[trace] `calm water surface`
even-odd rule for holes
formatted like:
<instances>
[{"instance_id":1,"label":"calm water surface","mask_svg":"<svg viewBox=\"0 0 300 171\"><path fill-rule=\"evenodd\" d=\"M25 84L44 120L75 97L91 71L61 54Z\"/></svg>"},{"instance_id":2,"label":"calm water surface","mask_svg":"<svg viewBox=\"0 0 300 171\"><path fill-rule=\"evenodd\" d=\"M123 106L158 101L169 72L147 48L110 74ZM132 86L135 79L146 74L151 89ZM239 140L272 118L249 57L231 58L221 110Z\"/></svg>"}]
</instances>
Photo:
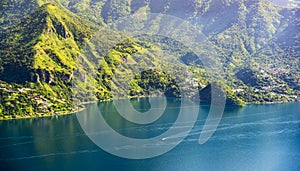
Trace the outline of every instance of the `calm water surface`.
<instances>
[{"instance_id":1,"label":"calm water surface","mask_svg":"<svg viewBox=\"0 0 300 171\"><path fill-rule=\"evenodd\" d=\"M193 129L181 144L166 154L151 159L135 160L125 159L114 156L102 150L93 143L82 130L75 114L57 117L6 121L0 121L0 170L155 170L173 170L177 171L186 170L300 170L300 103L288 103L284 104L264 105L249 105L243 108L227 108L218 128L211 138L203 145L198 145L198 139L209 110L209 106L201 104L198 119ZM126 136L140 139L152 137L167 131L176 119L180 105L177 99L169 99L166 111L155 123L146 125L136 125L123 119L117 113L111 102L101 103L99 107L105 119L113 129ZM142 112L150 109L147 99L132 100L133 108ZM80 114L94 115L86 111ZM180 128L177 128L180 134Z\"/></svg>"}]
</instances>

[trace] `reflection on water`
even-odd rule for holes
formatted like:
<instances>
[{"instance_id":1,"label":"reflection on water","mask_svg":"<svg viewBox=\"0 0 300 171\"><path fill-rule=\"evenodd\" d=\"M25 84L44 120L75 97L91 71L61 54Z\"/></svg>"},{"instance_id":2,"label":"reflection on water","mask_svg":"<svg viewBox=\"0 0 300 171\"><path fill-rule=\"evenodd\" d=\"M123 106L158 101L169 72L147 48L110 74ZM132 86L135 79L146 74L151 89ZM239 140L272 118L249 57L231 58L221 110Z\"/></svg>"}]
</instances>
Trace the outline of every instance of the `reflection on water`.
<instances>
[{"instance_id":1,"label":"reflection on water","mask_svg":"<svg viewBox=\"0 0 300 171\"><path fill-rule=\"evenodd\" d=\"M114 106L113 102L99 103L99 109L103 115L103 116L107 123L109 123L110 127L121 134L128 137L141 139L150 138L161 134L168 130L169 128L176 120L180 110L181 102L179 99L169 98L167 106L163 111L162 115L155 122L148 124L138 124L128 121L121 116L120 116L118 112ZM132 105L137 111L141 111L145 112L149 110L151 106L147 98L143 99L135 99L130 101ZM125 110L119 112L127 113L129 111ZM128 110L130 109L128 106Z\"/></svg>"},{"instance_id":2,"label":"reflection on water","mask_svg":"<svg viewBox=\"0 0 300 171\"><path fill-rule=\"evenodd\" d=\"M0 121L0 170L106 170L300 170L300 103L287 103L285 104L261 105L249 105L244 108L226 108L221 122L213 136L203 145L198 144L199 135L203 128L209 109L209 105L201 105L197 122L187 138L178 146L169 152L161 156L143 160L132 160L116 157L105 152L92 143L82 130L75 115L71 115L49 118L32 119L5 121ZM99 104L99 108L104 112L104 116L110 126L122 134L138 138L146 138L142 135L147 132L147 136L154 136L168 130L177 117L178 100L168 101L168 107L163 115L154 124L138 125L126 121L116 114L112 103L108 102ZM149 111L149 102L141 100L133 100L132 104L136 110ZM182 127L178 125L176 134L165 138L171 141L183 135ZM160 144L152 144L153 147Z\"/></svg>"},{"instance_id":3,"label":"reflection on water","mask_svg":"<svg viewBox=\"0 0 300 171\"><path fill-rule=\"evenodd\" d=\"M150 101L149 103L149 98L139 99L141 98L132 98L134 99L130 99L131 104L135 110L139 111L140 112L146 112L150 110L151 106Z\"/></svg>"}]
</instances>

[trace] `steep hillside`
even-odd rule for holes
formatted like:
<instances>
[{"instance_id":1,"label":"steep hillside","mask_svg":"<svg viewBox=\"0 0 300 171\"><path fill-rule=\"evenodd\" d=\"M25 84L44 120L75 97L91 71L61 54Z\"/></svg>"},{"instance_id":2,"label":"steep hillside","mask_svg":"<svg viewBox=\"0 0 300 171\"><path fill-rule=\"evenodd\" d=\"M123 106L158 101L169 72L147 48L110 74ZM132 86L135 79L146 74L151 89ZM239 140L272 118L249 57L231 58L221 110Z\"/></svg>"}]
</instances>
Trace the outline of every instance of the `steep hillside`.
<instances>
[{"instance_id":1,"label":"steep hillside","mask_svg":"<svg viewBox=\"0 0 300 171\"><path fill-rule=\"evenodd\" d=\"M76 67L76 61L80 53L80 48L93 34L99 27L82 19L65 9L61 6L57 6L52 4L45 4L35 9L33 13L26 15L13 27L0 33L1 40L0 53L1 58L0 63L0 80L2 80L1 89L2 98L1 99L1 105L4 109L1 115L16 115L29 113L25 106L30 106L34 109L36 113L41 113L49 111L70 111L72 107L72 103L70 98L71 94L71 81L72 75ZM25 105L25 101L31 101Z\"/></svg>"},{"instance_id":2,"label":"steep hillside","mask_svg":"<svg viewBox=\"0 0 300 171\"><path fill-rule=\"evenodd\" d=\"M296 63L299 58L299 19L299 8L288 9L266 0L195 0L188 0L184 1L178 0L126 0L122 1L104 0L85 1L81 0L74 1L60 0L66 7L78 14L89 18L90 20L98 22L103 21L108 23L137 12L144 12L145 8L154 13L162 13L172 15L189 21L196 24L208 38L220 48L221 59L226 70L230 70L231 73L236 71L243 66L270 64L283 60L287 63L291 64ZM300 67L294 66L298 71ZM88 16L82 14L90 14Z\"/></svg>"},{"instance_id":3,"label":"steep hillside","mask_svg":"<svg viewBox=\"0 0 300 171\"><path fill-rule=\"evenodd\" d=\"M141 97L151 95L157 89L156 95L161 94L174 97L180 97L179 87L182 86L186 97L194 96L190 85L194 85L201 90L202 100L209 102L211 92L208 77L209 73L203 68L201 60L189 49L180 43L165 37L155 36L122 39L122 35L117 33L109 33L102 35L96 34L102 27L121 18L137 12L143 14L149 12L173 15L189 21L205 35L210 42L206 44L201 43L202 54L211 62L222 65L226 78L219 86L228 94L227 105L243 106L244 102L253 103L278 102L294 100L298 98L300 81L299 68L299 18L300 12L299 8L284 8L263 0L167 0L71 0L2 0L0 4L0 77L0 111L2 117L50 114L55 112L74 111L74 104L71 98L75 96L82 102L88 102L98 100L108 100L127 93L129 97ZM116 44L107 52L103 52L103 48L109 45L114 40L123 40ZM159 16L152 25L156 27L160 27L161 18ZM184 75L179 68L183 68L191 71L191 75ZM147 69L143 72L136 73L141 66ZM122 82L129 83L129 87L123 87ZM173 76L160 68L167 68ZM171 63L167 61L183 61L180 63ZM167 55L161 56L163 51L168 51ZM213 46L215 50L211 52L209 46ZM113 79L121 75L122 79ZM190 38L182 36L185 40Z\"/></svg>"},{"instance_id":4,"label":"steep hillside","mask_svg":"<svg viewBox=\"0 0 300 171\"><path fill-rule=\"evenodd\" d=\"M27 81L35 82L39 82L39 80L50 82L49 76L52 74L60 76L61 79L66 79L71 74L75 67L75 62L76 58L80 53L79 47L89 38L90 38L97 28L97 26L84 21L78 17L71 13L68 13L60 8L51 4L45 4L40 7L33 13L26 17L18 24L14 28L6 30L5 32L0 34L1 40L0 54L1 56L2 70L0 74L0 79L7 82L24 83ZM44 78L42 75L48 72L48 78ZM33 73L38 73L38 75L33 75ZM49 73L50 70L53 73Z\"/></svg>"},{"instance_id":5,"label":"steep hillside","mask_svg":"<svg viewBox=\"0 0 300 171\"><path fill-rule=\"evenodd\" d=\"M160 59L156 53L161 51L160 48L149 43L131 39L120 43L106 54L101 53L100 44L105 45L112 39L120 39L118 34L108 34L95 40L89 40L100 27L77 16L58 4L59 3L46 3L35 9L33 13L26 15L17 22L14 26L1 32L0 60L0 92L1 96L0 103L1 116L5 118L25 116L52 114L56 112L70 112L75 110L72 97L76 96L82 102L89 102L97 100L108 100L113 98L113 93L118 92L122 92L126 94L127 89L123 89L119 86L120 81L111 79L117 74L133 75L128 92L130 97L135 97L148 96L151 91L158 89L160 94L176 97L180 96L173 79L166 73L162 74L158 69L160 64L170 69L172 66ZM132 70L136 63L143 64L151 69L147 72L137 75ZM95 73L94 77L87 78L88 69L93 69ZM176 75L181 77L182 80L187 78L180 74L177 66L171 71L177 71ZM152 79L157 80L158 84L152 81L151 85L146 84ZM79 86L76 90L72 89L75 83ZM94 55L85 56L90 52ZM99 64L100 58L105 59ZM91 51L84 52L90 48Z\"/></svg>"}]
</instances>

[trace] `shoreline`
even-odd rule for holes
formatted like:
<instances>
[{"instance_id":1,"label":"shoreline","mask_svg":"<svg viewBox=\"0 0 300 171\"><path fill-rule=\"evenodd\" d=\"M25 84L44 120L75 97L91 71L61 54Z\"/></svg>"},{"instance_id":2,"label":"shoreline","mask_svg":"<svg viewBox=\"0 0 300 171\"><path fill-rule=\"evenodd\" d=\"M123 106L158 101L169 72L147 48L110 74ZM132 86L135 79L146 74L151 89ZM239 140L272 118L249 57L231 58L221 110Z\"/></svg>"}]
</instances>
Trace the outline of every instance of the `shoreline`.
<instances>
[{"instance_id":1,"label":"shoreline","mask_svg":"<svg viewBox=\"0 0 300 171\"><path fill-rule=\"evenodd\" d=\"M11 115L10 118L8 118L0 117L0 121L16 120L23 119L32 119L37 118L54 117L52 116L57 117L67 115L75 114L79 112L83 111L87 108L83 107L82 108L78 108L77 110L75 109L71 111L61 111L60 113L56 114L48 114L50 113L46 114L36 113L35 117L34 115L28 116L18 116L18 115L14 118L13 119ZM103 102L101 101L93 101L89 102L85 102L78 105L78 106L82 106L94 103Z\"/></svg>"},{"instance_id":2,"label":"shoreline","mask_svg":"<svg viewBox=\"0 0 300 171\"><path fill-rule=\"evenodd\" d=\"M75 114L79 112L83 111L87 108L81 108L75 111L64 111L58 114L36 114L36 116L33 115L29 116L18 116L18 115L14 118L12 117L8 118L0 117L0 121L8 121L13 120L30 119L37 119L41 118L56 117L67 115Z\"/></svg>"},{"instance_id":3,"label":"shoreline","mask_svg":"<svg viewBox=\"0 0 300 171\"><path fill-rule=\"evenodd\" d=\"M254 103L245 102L247 106L248 105L264 105L279 104L287 103L296 102L300 102L300 100L294 100L290 101L284 101L270 102L252 102Z\"/></svg>"},{"instance_id":4,"label":"shoreline","mask_svg":"<svg viewBox=\"0 0 300 171\"><path fill-rule=\"evenodd\" d=\"M57 114L38 114L35 116L17 116L14 118L11 117L9 118L0 117L0 121L21 120L19 119L32 119L36 118L36 119L48 117L57 117L67 115L76 114L76 113L84 111L87 108L83 107L77 110L71 111L62 111L61 113ZM300 100L295 100L293 101L287 101L269 102L255 102L251 103L245 102L246 105L238 108L242 108L248 105L264 105L281 104L293 102L300 102ZM110 102L114 100L112 99L110 100L100 100L98 101L86 102L79 105L86 105L94 103ZM131 98L128 99L134 99L147 98L145 97L135 97ZM123 98L119 98L121 99L116 99L119 100L123 99Z\"/></svg>"}]
</instances>

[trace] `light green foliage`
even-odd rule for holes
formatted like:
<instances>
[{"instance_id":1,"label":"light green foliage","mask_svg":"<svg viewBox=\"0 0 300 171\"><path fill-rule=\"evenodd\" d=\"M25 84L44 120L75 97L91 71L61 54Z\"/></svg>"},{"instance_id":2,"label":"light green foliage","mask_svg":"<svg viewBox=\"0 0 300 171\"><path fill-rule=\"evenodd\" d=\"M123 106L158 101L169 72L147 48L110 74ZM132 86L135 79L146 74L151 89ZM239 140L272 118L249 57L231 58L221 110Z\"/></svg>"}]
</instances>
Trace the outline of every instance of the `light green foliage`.
<instances>
[{"instance_id":1,"label":"light green foliage","mask_svg":"<svg viewBox=\"0 0 300 171\"><path fill-rule=\"evenodd\" d=\"M209 74L204 68L200 60L192 51L177 41L159 36L132 38L120 43L103 56L104 60L98 63L99 56L102 46L89 40L100 27L136 12L143 14L149 12L169 14L188 20L206 35L209 41L214 43L215 53L209 52L211 44L201 45L201 55L210 54L206 59L223 66L226 78L220 85L227 95L226 103L230 105L243 106L244 102L251 103L274 102L296 100L295 96L300 89L299 62L299 9L286 9L275 6L268 1L236 0L167 0L162 2L143 0L74 0L1 0L0 5L0 78L1 82L0 116L5 117L50 114L56 111L72 111L74 106L71 99L72 95L78 95L81 102L88 102L98 100L108 100L113 98L113 91L117 90L121 93L128 91L130 97L148 96L149 92L157 89L168 96L179 97L178 87L173 78L167 73L159 69L163 66L180 77L180 70L166 60L178 60L182 61L181 65L190 69L205 97L209 101ZM128 76L123 79L130 83L130 90L118 89L119 81L112 78L117 74ZM97 69L96 78L77 79L74 75L80 76L84 75L85 68ZM98 57L94 59L88 57L82 51L84 45L88 45L91 49L91 53ZM132 72L136 64L150 69L138 74ZM152 23L151 29L159 29L160 18L158 16ZM78 92L72 92L72 80L78 84ZM100 34L100 41L105 45L110 39L102 39ZM78 58L85 62L76 66ZM160 56L160 51L165 51L168 55ZM188 36L180 35L184 39L189 40ZM114 34L111 38L117 37L122 35ZM30 88L24 92L22 88ZM129 80L130 75L133 79Z\"/></svg>"}]
</instances>

